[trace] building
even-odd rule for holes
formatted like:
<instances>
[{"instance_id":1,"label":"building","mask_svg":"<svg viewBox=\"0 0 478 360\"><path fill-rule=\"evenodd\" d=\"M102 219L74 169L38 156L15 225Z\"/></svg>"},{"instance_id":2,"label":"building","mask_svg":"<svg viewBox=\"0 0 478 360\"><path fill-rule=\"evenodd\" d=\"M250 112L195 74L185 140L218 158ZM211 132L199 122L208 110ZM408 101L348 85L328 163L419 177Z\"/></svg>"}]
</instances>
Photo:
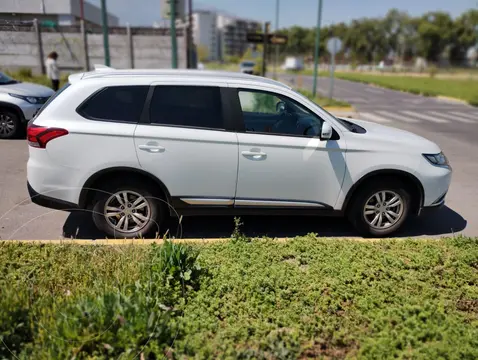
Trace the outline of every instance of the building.
<instances>
[{"instance_id":1,"label":"building","mask_svg":"<svg viewBox=\"0 0 478 360\"><path fill-rule=\"evenodd\" d=\"M194 12L193 17L193 35L194 41L197 46L203 46L208 49L209 60L223 60L227 56L241 56L245 53L249 46L246 37L247 32L253 32L261 29L262 25L259 21L243 19L212 11L202 10Z\"/></svg>"},{"instance_id":2,"label":"building","mask_svg":"<svg viewBox=\"0 0 478 360\"><path fill-rule=\"evenodd\" d=\"M82 0L0 0L0 20L15 21L30 21L36 18L41 22L47 21L55 23L59 25L75 25L79 24L81 17L81 4ZM84 1L83 3L84 19L87 24L92 25L101 25L101 8ZM119 25L119 18L111 14L108 14L108 25L114 27Z\"/></svg>"},{"instance_id":3,"label":"building","mask_svg":"<svg viewBox=\"0 0 478 360\"><path fill-rule=\"evenodd\" d=\"M207 49L208 56L209 60L218 60L219 56L218 47L218 42L217 15L215 12L205 11L198 11L193 13L193 40L197 47L203 47Z\"/></svg>"}]
</instances>

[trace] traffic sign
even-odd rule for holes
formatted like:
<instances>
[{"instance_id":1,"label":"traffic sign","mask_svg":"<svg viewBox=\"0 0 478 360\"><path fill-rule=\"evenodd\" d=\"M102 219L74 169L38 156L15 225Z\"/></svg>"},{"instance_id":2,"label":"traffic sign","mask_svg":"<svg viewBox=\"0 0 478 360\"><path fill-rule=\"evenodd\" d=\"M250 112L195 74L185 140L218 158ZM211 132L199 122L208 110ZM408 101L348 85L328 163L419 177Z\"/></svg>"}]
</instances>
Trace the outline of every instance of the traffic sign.
<instances>
[{"instance_id":1,"label":"traffic sign","mask_svg":"<svg viewBox=\"0 0 478 360\"><path fill-rule=\"evenodd\" d=\"M268 34L268 44L277 45L287 44L288 38L286 35L272 34ZM264 34L262 33L247 33L246 37L248 42L251 43L257 43L262 44L264 41Z\"/></svg>"},{"instance_id":2,"label":"traffic sign","mask_svg":"<svg viewBox=\"0 0 478 360\"><path fill-rule=\"evenodd\" d=\"M335 37L331 38L327 41L327 48L328 52L332 55L336 55L338 53L342 50L342 42L339 38Z\"/></svg>"},{"instance_id":3,"label":"traffic sign","mask_svg":"<svg viewBox=\"0 0 478 360\"><path fill-rule=\"evenodd\" d=\"M164 19L169 19L171 15L171 2L175 2L175 18L183 18L185 15L185 0L161 0L160 6L161 12L161 17Z\"/></svg>"},{"instance_id":4,"label":"traffic sign","mask_svg":"<svg viewBox=\"0 0 478 360\"><path fill-rule=\"evenodd\" d=\"M264 34L260 33L247 33L246 37L248 42L253 43L263 43L264 41Z\"/></svg>"}]
</instances>

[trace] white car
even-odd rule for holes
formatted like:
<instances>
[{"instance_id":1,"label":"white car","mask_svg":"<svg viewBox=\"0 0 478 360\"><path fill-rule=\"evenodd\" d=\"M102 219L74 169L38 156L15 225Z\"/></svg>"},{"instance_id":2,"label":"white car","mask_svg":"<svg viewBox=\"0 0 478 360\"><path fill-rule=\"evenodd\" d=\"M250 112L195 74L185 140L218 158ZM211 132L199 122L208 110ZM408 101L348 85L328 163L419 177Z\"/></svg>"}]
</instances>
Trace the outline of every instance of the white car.
<instances>
[{"instance_id":1,"label":"white car","mask_svg":"<svg viewBox=\"0 0 478 360\"><path fill-rule=\"evenodd\" d=\"M245 74L249 74L253 75L254 73L254 69L256 65L254 61L244 61L239 64L240 72Z\"/></svg>"},{"instance_id":2,"label":"white car","mask_svg":"<svg viewBox=\"0 0 478 360\"><path fill-rule=\"evenodd\" d=\"M288 86L270 79L237 73L189 70L118 70L102 68L92 72L70 75L69 81L41 111L28 127L29 158L27 167L28 189L33 202L50 208L67 210L90 209L96 226L110 236L128 238L154 234L168 215L328 215L347 216L361 234L368 236L388 236L400 228L409 217L442 205L449 187L452 171L446 158L436 144L411 133L365 121L337 118Z\"/></svg>"},{"instance_id":3,"label":"white car","mask_svg":"<svg viewBox=\"0 0 478 360\"><path fill-rule=\"evenodd\" d=\"M28 121L32 119L36 113L47 101L55 92L51 89L44 86L31 83L27 83L18 81L1 72L0 73L0 139L8 139L16 137L25 130Z\"/></svg>"}]
</instances>

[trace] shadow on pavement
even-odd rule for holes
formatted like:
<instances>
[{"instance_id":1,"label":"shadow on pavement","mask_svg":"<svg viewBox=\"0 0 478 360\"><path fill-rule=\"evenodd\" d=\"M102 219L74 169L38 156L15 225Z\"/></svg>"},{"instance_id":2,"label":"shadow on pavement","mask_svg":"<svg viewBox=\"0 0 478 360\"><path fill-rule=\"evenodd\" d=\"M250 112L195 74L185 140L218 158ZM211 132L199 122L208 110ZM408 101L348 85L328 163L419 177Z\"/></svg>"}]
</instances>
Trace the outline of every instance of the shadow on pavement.
<instances>
[{"instance_id":1,"label":"shadow on pavement","mask_svg":"<svg viewBox=\"0 0 478 360\"><path fill-rule=\"evenodd\" d=\"M315 233L319 236L328 237L356 237L357 234L349 223L344 218L326 217L245 216L241 218L241 232L250 237L292 237L306 235L310 233ZM169 229L168 236L187 238L219 238L230 237L234 229L234 218L229 216L213 217L198 216L200 217L184 217L182 223L182 234L177 225L177 221L172 220L164 227L163 232ZM447 206L434 213L411 220L403 231L395 236L402 237L424 236L422 235L435 236L450 234L462 231L466 226L466 220ZM73 212L68 217L63 228L64 238L87 239L94 239L105 238L105 235L98 231L94 225L89 212Z\"/></svg>"}]
</instances>

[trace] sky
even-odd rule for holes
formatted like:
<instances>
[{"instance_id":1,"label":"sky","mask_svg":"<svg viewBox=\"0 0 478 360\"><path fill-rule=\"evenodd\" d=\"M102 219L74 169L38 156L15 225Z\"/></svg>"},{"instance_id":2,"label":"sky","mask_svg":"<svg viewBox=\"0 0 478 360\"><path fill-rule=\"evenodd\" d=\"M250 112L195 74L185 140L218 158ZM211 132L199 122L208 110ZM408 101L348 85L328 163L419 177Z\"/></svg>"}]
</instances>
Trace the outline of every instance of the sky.
<instances>
[{"instance_id":1,"label":"sky","mask_svg":"<svg viewBox=\"0 0 478 360\"><path fill-rule=\"evenodd\" d=\"M414 16L422 14L426 12L439 10L448 12L454 17L471 8L478 9L478 0L323 0L322 25L328 25L340 22L346 22L363 17L379 17L385 15L389 9L394 8L405 11ZM240 17L262 21L271 21L272 29L275 29L276 0L193 0L193 9L198 8L214 9ZM161 0L107 0L108 11L119 17L121 24L129 23L133 26L150 26L156 21L160 21L160 6ZM315 26L317 20L318 4L319 0L279 0L279 27L289 27L293 25L308 27ZM98 6L100 5L100 0L86 0Z\"/></svg>"}]
</instances>

